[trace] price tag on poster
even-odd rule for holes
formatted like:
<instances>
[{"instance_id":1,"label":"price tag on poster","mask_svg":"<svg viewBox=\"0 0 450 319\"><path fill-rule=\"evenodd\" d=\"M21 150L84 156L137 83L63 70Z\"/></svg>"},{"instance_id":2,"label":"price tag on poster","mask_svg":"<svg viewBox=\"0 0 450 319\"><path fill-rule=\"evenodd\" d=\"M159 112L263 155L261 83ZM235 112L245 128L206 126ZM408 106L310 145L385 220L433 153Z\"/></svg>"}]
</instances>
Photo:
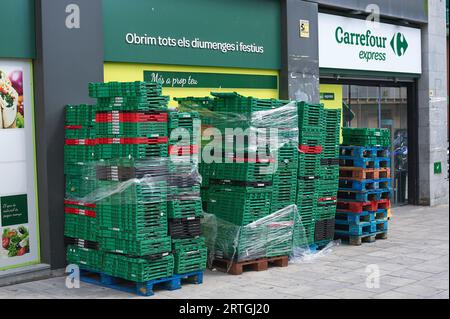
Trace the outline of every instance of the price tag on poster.
<instances>
[{"instance_id":1,"label":"price tag on poster","mask_svg":"<svg viewBox=\"0 0 450 319\"><path fill-rule=\"evenodd\" d=\"M0 59L0 233L2 237L2 243L0 249L0 270L4 270L40 262L39 261L37 205L35 183L36 178L35 165L33 92L32 83L32 63L28 60L8 60Z\"/></svg>"}]
</instances>

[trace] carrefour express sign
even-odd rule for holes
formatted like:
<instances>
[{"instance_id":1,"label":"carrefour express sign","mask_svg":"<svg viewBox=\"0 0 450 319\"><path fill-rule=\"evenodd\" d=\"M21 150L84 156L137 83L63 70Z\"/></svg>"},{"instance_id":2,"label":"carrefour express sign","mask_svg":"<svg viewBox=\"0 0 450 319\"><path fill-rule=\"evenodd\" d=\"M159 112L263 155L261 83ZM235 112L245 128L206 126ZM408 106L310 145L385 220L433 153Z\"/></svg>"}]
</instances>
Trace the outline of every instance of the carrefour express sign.
<instances>
[{"instance_id":1,"label":"carrefour express sign","mask_svg":"<svg viewBox=\"0 0 450 319\"><path fill-rule=\"evenodd\" d=\"M421 74L421 33L420 29L405 27L383 23L375 23L364 20L343 17L326 14L319 14L319 63L321 68L360 70L401 73Z\"/></svg>"}]
</instances>

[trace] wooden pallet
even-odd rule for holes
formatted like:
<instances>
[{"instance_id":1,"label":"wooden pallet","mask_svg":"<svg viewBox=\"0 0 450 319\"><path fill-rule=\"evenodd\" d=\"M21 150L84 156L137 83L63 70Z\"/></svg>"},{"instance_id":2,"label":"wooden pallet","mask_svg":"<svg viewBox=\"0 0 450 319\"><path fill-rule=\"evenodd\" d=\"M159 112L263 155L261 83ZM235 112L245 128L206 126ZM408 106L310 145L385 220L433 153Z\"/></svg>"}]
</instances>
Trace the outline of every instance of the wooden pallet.
<instances>
[{"instance_id":1,"label":"wooden pallet","mask_svg":"<svg viewBox=\"0 0 450 319\"><path fill-rule=\"evenodd\" d=\"M234 275L241 275L245 271L263 271L268 270L269 266L282 267L288 267L288 256L282 256L280 257L262 258L260 259L240 262L236 262L224 259L215 259L213 263L213 267L220 271L228 273Z\"/></svg>"},{"instance_id":2,"label":"wooden pallet","mask_svg":"<svg viewBox=\"0 0 450 319\"><path fill-rule=\"evenodd\" d=\"M386 178L391 178L391 170L388 168L381 168L377 169L369 168L366 169L358 167L345 167L343 166L339 168L340 174L340 179L354 180L358 181L369 180L374 180Z\"/></svg>"}]
</instances>

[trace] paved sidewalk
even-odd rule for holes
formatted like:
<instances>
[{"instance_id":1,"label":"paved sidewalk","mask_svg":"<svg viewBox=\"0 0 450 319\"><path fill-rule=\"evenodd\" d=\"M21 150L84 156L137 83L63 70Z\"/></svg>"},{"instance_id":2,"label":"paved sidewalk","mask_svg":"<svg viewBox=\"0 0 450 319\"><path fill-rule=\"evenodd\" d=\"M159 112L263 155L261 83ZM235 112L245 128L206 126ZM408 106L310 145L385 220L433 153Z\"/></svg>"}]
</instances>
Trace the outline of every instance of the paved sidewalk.
<instances>
[{"instance_id":1,"label":"paved sidewalk","mask_svg":"<svg viewBox=\"0 0 450 319\"><path fill-rule=\"evenodd\" d=\"M293 264L286 268L273 268L264 272L248 272L241 276L233 276L213 271L206 271L203 286L184 285L182 289L175 291L157 291L153 298L236 298L240 299L251 298L364 298L432 298L449 299L449 207L425 208L408 206L394 210L388 240L379 240L371 244L364 244L359 247L343 245L336 247L330 254L307 263ZM0 288L0 298L135 298L136 296L97 286L81 283L81 289L65 289L65 278L59 277L45 280ZM367 288L366 281L369 274L365 272L368 265L378 265L381 274L379 288Z\"/></svg>"}]
</instances>

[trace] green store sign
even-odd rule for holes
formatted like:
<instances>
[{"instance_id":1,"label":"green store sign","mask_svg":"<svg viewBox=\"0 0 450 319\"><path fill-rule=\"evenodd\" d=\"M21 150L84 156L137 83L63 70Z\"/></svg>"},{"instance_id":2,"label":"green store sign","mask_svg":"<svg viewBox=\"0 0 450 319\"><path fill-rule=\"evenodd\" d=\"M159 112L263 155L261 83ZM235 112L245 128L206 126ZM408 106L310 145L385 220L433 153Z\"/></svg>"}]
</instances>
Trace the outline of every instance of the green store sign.
<instances>
[{"instance_id":1,"label":"green store sign","mask_svg":"<svg viewBox=\"0 0 450 319\"><path fill-rule=\"evenodd\" d=\"M24 58L31 59L35 57L35 0L0 0L0 11L1 15L0 22L0 30L2 30L0 38L0 58Z\"/></svg>"},{"instance_id":2,"label":"green store sign","mask_svg":"<svg viewBox=\"0 0 450 319\"><path fill-rule=\"evenodd\" d=\"M234 88L257 89L278 89L278 76L262 75L228 74L218 73L204 73L182 72L144 71L144 81L156 82L160 83L163 87L184 88Z\"/></svg>"},{"instance_id":3,"label":"green store sign","mask_svg":"<svg viewBox=\"0 0 450 319\"><path fill-rule=\"evenodd\" d=\"M168 1L152 0L103 0L103 7L105 56L105 61L182 65L213 66L267 69L280 69L281 62L280 53L280 8L278 0L248 0L244 1L236 0L219 1L201 0L172 0Z\"/></svg>"}]
</instances>

